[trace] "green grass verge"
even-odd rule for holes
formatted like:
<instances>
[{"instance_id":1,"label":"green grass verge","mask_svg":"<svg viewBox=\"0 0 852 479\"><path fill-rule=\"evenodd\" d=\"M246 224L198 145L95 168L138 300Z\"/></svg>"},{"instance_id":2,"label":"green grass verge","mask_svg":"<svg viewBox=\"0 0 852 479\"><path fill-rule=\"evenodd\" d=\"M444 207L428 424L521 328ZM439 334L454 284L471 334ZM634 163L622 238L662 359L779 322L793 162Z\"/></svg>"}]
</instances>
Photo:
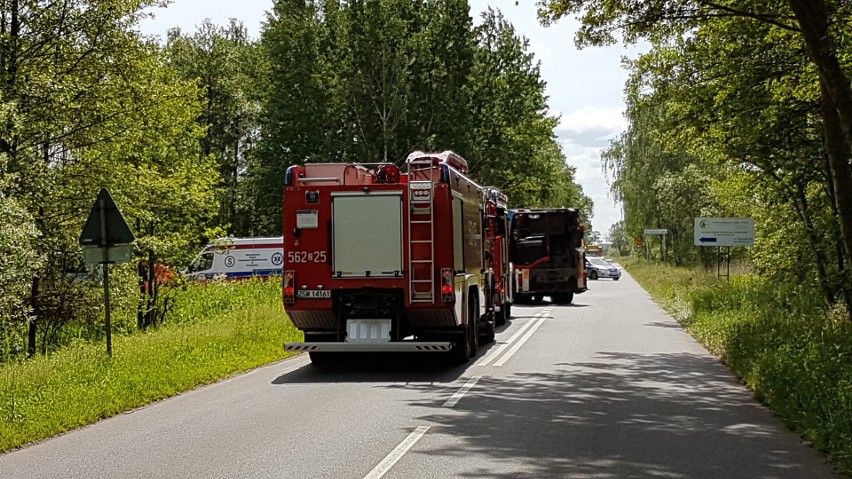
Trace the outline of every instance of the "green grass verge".
<instances>
[{"instance_id":1,"label":"green grass verge","mask_svg":"<svg viewBox=\"0 0 852 479\"><path fill-rule=\"evenodd\" d=\"M279 284L258 282L191 287L178 298L181 309L180 320L149 332L114 337L114 353L112 358L107 357L104 343L76 343L51 355L0 366L0 452L67 431L196 387L289 356L281 347L285 341L300 341L303 335L286 319L281 303ZM193 318L193 311L205 313Z\"/></svg>"},{"instance_id":2,"label":"green grass verge","mask_svg":"<svg viewBox=\"0 0 852 479\"><path fill-rule=\"evenodd\" d=\"M852 327L844 311L827 307L817 291L805 285L774 282L752 274L734 276L729 283L699 269L679 268L620 257L621 263L658 303L686 327L692 335L727 364L790 428L804 437L818 449L829 454L841 472L852 476Z\"/></svg>"}]
</instances>

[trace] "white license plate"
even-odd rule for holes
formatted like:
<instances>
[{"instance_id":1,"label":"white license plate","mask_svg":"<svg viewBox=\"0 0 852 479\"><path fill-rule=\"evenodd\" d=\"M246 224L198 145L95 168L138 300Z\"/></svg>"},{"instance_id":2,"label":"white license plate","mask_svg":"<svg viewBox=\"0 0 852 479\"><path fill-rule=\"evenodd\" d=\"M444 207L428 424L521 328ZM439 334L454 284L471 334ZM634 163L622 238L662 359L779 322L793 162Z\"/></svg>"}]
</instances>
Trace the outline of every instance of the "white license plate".
<instances>
[{"instance_id":1,"label":"white license plate","mask_svg":"<svg viewBox=\"0 0 852 479\"><path fill-rule=\"evenodd\" d=\"M296 297L302 299L331 299L331 290L296 290Z\"/></svg>"}]
</instances>

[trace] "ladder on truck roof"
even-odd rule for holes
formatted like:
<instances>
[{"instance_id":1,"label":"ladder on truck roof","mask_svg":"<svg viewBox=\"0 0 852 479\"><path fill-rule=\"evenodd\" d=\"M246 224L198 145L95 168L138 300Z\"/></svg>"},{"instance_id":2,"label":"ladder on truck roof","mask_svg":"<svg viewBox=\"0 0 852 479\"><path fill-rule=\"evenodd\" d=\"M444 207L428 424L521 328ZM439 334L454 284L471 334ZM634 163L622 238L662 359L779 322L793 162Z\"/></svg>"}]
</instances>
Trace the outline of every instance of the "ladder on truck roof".
<instances>
[{"instance_id":1,"label":"ladder on truck roof","mask_svg":"<svg viewBox=\"0 0 852 479\"><path fill-rule=\"evenodd\" d=\"M432 158L408 159L409 219L408 223L409 253L409 300L413 303L433 303L435 299L435 279L434 212L434 183L436 166Z\"/></svg>"}]
</instances>

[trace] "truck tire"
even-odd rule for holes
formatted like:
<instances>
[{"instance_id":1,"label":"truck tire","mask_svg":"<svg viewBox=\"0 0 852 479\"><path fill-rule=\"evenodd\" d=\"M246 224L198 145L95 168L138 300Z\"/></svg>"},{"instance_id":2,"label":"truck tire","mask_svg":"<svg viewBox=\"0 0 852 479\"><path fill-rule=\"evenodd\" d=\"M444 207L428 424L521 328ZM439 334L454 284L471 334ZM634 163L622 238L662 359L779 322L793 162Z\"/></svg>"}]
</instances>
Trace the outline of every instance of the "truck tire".
<instances>
[{"instance_id":1,"label":"truck tire","mask_svg":"<svg viewBox=\"0 0 852 479\"><path fill-rule=\"evenodd\" d=\"M480 343L486 343L493 342L495 338L496 333L495 328L496 328L496 324L492 322L486 322L482 324L480 330L484 328L484 332L481 333L480 339Z\"/></svg>"},{"instance_id":2,"label":"truck tire","mask_svg":"<svg viewBox=\"0 0 852 479\"><path fill-rule=\"evenodd\" d=\"M495 292L492 298L492 305L500 304L500 311L492 310L494 326L499 326L505 324L506 318L504 304L500 303L500 296Z\"/></svg>"},{"instance_id":3,"label":"truck tire","mask_svg":"<svg viewBox=\"0 0 852 479\"><path fill-rule=\"evenodd\" d=\"M451 353L454 363L463 364L468 362L471 356L471 346L470 333L471 329L470 324L465 324L461 333L456 335L453 340L453 346Z\"/></svg>"},{"instance_id":4,"label":"truck tire","mask_svg":"<svg viewBox=\"0 0 852 479\"><path fill-rule=\"evenodd\" d=\"M504 322L511 318L511 311L512 303L507 301L507 302L503 303L504 319L505 317Z\"/></svg>"},{"instance_id":5,"label":"truck tire","mask_svg":"<svg viewBox=\"0 0 852 479\"><path fill-rule=\"evenodd\" d=\"M332 353L326 352L309 352L309 356L313 365L319 366L323 366L333 363L333 358Z\"/></svg>"},{"instance_id":6,"label":"truck tire","mask_svg":"<svg viewBox=\"0 0 852 479\"><path fill-rule=\"evenodd\" d=\"M468 322L472 325L472 330L470 335L471 345L471 352L470 357L474 357L478 354L479 340L479 330L480 320L478 300L478 294L476 294L475 290L471 290L469 294L474 300L469 302Z\"/></svg>"},{"instance_id":7,"label":"truck tire","mask_svg":"<svg viewBox=\"0 0 852 479\"><path fill-rule=\"evenodd\" d=\"M507 310L508 302L501 303L500 311L498 312L495 311L495 317L494 322L495 326L501 326L505 324L509 316L509 311Z\"/></svg>"}]
</instances>

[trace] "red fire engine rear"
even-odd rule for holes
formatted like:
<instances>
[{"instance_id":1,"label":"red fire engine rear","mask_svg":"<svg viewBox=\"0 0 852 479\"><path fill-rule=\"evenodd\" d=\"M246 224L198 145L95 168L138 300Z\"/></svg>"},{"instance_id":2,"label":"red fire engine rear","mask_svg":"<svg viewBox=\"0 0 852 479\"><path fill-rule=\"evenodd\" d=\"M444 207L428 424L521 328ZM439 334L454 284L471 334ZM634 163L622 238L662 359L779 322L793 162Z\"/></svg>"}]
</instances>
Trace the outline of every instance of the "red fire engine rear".
<instances>
[{"instance_id":1,"label":"red fire engine rear","mask_svg":"<svg viewBox=\"0 0 852 479\"><path fill-rule=\"evenodd\" d=\"M584 231L579 212L576 208L534 208L510 210L510 252L514 274L513 298L515 303L540 300L545 296L550 296L554 303L568 304L572 302L575 295L587 291L584 268L582 239Z\"/></svg>"},{"instance_id":2,"label":"red fire engine rear","mask_svg":"<svg viewBox=\"0 0 852 479\"><path fill-rule=\"evenodd\" d=\"M311 164L290 167L286 174L283 211L285 260L283 293L286 310L295 325L304 332L305 342L284 345L290 351L309 351L313 362L324 362L336 353L376 351L450 352L461 362L476 354L480 333L494 335L490 316L484 313L484 301L483 189L466 176L467 163L453 152L431 153L416 152L409 156L405 174L392 164Z\"/></svg>"}]
</instances>

